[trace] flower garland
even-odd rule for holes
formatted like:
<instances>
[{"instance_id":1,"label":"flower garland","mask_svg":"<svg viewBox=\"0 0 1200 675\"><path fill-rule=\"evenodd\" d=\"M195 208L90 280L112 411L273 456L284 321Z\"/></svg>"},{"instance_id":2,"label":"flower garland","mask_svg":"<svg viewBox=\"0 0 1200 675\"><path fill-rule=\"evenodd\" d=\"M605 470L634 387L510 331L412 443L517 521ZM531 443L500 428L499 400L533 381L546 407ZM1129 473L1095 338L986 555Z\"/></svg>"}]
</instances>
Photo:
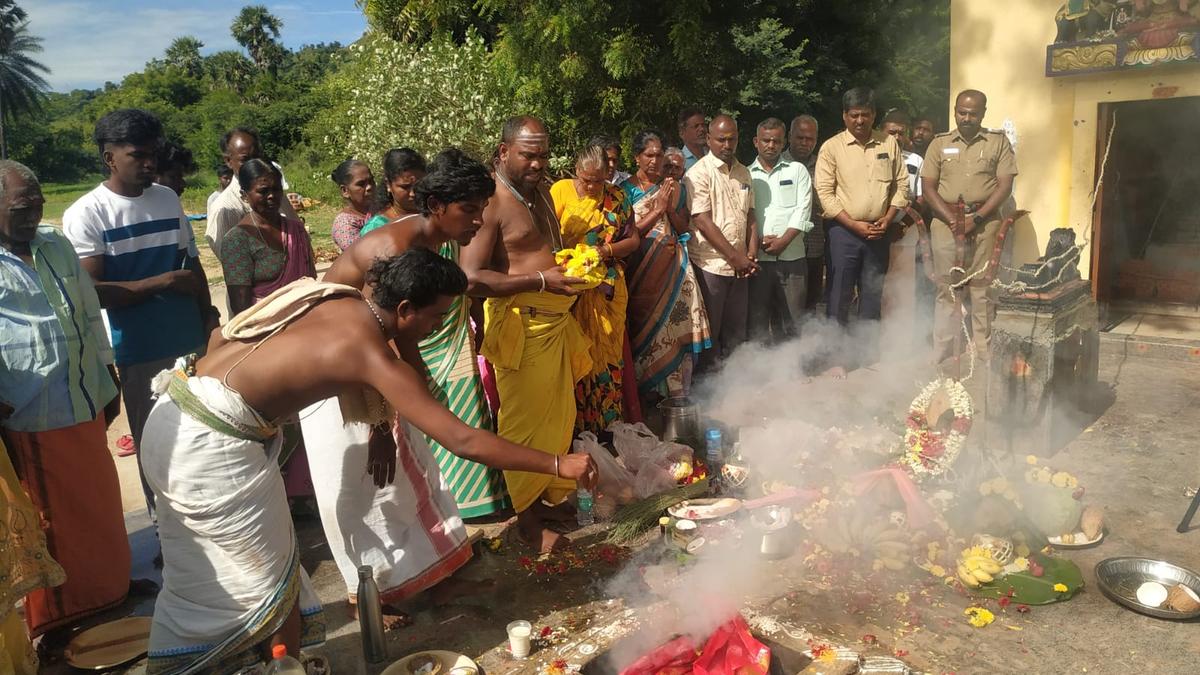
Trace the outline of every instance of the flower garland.
<instances>
[{"instance_id":1,"label":"flower garland","mask_svg":"<svg viewBox=\"0 0 1200 675\"><path fill-rule=\"evenodd\" d=\"M935 380L923 389L911 404L905 424L904 453L898 462L917 479L941 476L953 465L964 445L972 424L973 414L970 397L960 382L946 378ZM943 388L947 391L954 416L949 432L940 432L932 429L928 417L928 408L935 394Z\"/></svg>"}]
</instances>

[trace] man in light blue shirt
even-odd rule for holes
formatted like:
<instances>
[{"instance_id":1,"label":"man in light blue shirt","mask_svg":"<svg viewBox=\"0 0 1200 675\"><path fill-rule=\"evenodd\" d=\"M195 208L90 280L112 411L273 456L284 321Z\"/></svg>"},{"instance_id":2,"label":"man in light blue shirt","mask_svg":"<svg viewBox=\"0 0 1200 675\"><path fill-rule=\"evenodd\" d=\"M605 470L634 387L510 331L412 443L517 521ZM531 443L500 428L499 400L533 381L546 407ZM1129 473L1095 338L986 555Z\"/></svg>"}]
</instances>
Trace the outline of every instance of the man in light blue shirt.
<instances>
[{"instance_id":1,"label":"man in light blue shirt","mask_svg":"<svg viewBox=\"0 0 1200 675\"><path fill-rule=\"evenodd\" d=\"M68 240L52 226L39 225L45 201L36 177L26 166L5 159L0 162L0 436L24 488L43 521L24 525L46 530L47 550L66 572L66 583L53 588L35 589L25 597L25 617L30 636L44 635L51 645L81 619L121 603L130 589L131 554L125 529L119 480L107 444L106 427L119 412L112 352L102 320L96 289Z\"/></svg>"},{"instance_id":2,"label":"man in light blue shirt","mask_svg":"<svg viewBox=\"0 0 1200 675\"><path fill-rule=\"evenodd\" d=\"M758 125L754 142L759 157L749 166L754 194L754 207L760 242L758 261L761 271L750 279L749 329L751 339L776 342L797 336L799 321L805 307L807 267L804 234L814 228L811 220L812 188L811 176L803 164L783 156L786 126L780 119L768 118Z\"/></svg>"},{"instance_id":3,"label":"man in light blue shirt","mask_svg":"<svg viewBox=\"0 0 1200 675\"><path fill-rule=\"evenodd\" d=\"M685 172L708 153L707 137L708 133L708 125L704 111L698 108L691 107L681 110L677 118L678 132L683 147L684 167Z\"/></svg>"}]
</instances>

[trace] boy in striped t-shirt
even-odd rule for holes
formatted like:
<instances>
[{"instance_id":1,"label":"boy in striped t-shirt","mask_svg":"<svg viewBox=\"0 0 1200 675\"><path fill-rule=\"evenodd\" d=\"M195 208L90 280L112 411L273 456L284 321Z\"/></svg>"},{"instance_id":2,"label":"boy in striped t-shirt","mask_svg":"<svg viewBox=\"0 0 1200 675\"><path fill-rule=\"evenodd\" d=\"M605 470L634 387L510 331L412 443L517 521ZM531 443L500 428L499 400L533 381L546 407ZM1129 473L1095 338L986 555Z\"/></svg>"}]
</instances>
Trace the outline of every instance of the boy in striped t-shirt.
<instances>
[{"instance_id":1,"label":"boy in striped t-shirt","mask_svg":"<svg viewBox=\"0 0 1200 675\"><path fill-rule=\"evenodd\" d=\"M151 406L150 381L159 371L171 367L177 357L204 348L209 332L219 323L219 313L211 303L206 276L199 261L192 231L175 192L155 183L157 153L163 141L162 125L156 117L143 110L125 109L112 112L97 121L94 137L109 175L105 181L69 207L63 217L63 230L81 259L82 267L94 278L101 306L107 310L123 399L135 447L140 443L142 428ZM153 497L142 477L148 508L153 512Z\"/></svg>"}]
</instances>

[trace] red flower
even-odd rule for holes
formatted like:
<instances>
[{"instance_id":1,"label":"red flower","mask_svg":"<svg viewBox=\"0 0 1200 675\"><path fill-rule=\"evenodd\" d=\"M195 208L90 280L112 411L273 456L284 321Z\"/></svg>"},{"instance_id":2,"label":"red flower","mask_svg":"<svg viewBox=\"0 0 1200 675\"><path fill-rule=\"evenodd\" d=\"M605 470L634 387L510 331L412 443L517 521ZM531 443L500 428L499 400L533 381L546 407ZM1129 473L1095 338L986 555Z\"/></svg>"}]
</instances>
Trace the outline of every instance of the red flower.
<instances>
[{"instance_id":1,"label":"red flower","mask_svg":"<svg viewBox=\"0 0 1200 675\"><path fill-rule=\"evenodd\" d=\"M866 634L862 636L862 642L867 645L874 645L878 643L877 637L872 634Z\"/></svg>"},{"instance_id":2,"label":"red flower","mask_svg":"<svg viewBox=\"0 0 1200 675\"><path fill-rule=\"evenodd\" d=\"M1024 614L1030 612L1031 609L1029 605L1023 604L1019 604L1016 609L1018 613Z\"/></svg>"},{"instance_id":3,"label":"red flower","mask_svg":"<svg viewBox=\"0 0 1200 675\"><path fill-rule=\"evenodd\" d=\"M530 569L533 565L532 559L528 556L521 556L518 561L521 566L526 569Z\"/></svg>"},{"instance_id":4,"label":"red flower","mask_svg":"<svg viewBox=\"0 0 1200 675\"><path fill-rule=\"evenodd\" d=\"M910 654L907 650L901 649L896 649L894 652L894 656L901 659L906 657Z\"/></svg>"},{"instance_id":5,"label":"red flower","mask_svg":"<svg viewBox=\"0 0 1200 675\"><path fill-rule=\"evenodd\" d=\"M552 629L548 626L543 626L538 635L543 638L548 637L552 633Z\"/></svg>"},{"instance_id":6,"label":"red flower","mask_svg":"<svg viewBox=\"0 0 1200 675\"><path fill-rule=\"evenodd\" d=\"M1004 596L999 599L999 604L1001 608L1007 608L1012 602L1010 596Z\"/></svg>"},{"instance_id":7,"label":"red flower","mask_svg":"<svg viewBox=\"0 0 1200 675\"><path fill-rule=\"evenodd\" d=\"M541 575L548 573L548 568L546 564L541 562L538 562L535 567L535 573Z\"/></svg>"}]
</instances>

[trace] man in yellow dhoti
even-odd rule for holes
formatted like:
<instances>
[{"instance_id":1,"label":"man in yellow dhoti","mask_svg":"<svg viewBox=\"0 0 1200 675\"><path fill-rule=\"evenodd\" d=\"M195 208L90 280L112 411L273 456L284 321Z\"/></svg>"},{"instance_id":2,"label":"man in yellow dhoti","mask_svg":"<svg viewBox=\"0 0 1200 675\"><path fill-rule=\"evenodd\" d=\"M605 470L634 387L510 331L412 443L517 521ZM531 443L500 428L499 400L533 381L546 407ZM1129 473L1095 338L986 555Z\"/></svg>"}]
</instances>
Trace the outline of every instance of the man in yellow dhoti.
<instances>
[{"instance_id":1,"label":"man in yellow dhoti","mask_svg":"<svg viewBox=\"0 0 1200 675\"><path fill-rule=\"evenodd\" d=\"M485 297L485 331L481 353L493 364L500 401L497 433L503 438L557 456L566 453L571 443L576 414L574 385L591 370L590 344L570 312L579 280L566 276L555 262L554 253L563 247L554 208L542 181L550 155L548 133L539 119L518 116L505 122L495 175L498 189L484 213L482 228L461 254L460 263L470 282L469 294ZM545 552L567 544L563 536L545 527L548 520L571 518L570 508L554 508L543 502L558 506L574 488L574 483L539 474L505 471L505 477L523 539Z\"/></svg>"}]
</instances>

